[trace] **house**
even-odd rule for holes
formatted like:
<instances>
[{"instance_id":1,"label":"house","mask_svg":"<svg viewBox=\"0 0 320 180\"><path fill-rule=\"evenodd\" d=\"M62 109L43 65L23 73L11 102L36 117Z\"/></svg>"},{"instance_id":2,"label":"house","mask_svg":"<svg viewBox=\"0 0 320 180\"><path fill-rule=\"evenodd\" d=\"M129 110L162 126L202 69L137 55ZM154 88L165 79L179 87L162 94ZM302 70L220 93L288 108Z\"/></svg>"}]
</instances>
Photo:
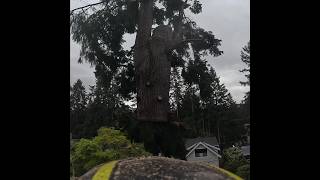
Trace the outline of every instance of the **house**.
<instances>
[{"instance_id":1,"label":"house","mask_svg":"<svg viewBox=\"0 0 320 180\"><path fill-rule=\"evenodd\" d=\"M197 137L199 138L190 139L186 139L185 142L185 146L188 153L187 153L186 157L187 161L205 162L213 164L217 166L219 166L219 158L221 158L221 156L219 153L220 149L216 138L214 137Z\"/></svg>"},{"instance_id":2,"label":"house","mask_svg":"<svg viewBox=\"0 0 320 180\"><path fill-rule=\"evenodd\" d=\"M244 125L246 132L245 137L244 135L245 139L245 143L242 144L241 149L242 153L245 157L246 159L250 160L250 124L248 123Z\"/></svg>"},{"instance_id":3,"label":"house","mask_svg":"<svg viewBox=\"0 0 320 180\"><path fill-rule=\"evenodd\" d=\"M246 133L245 135L246 137L247 144L250 144L250 123L246 123L244 126Z\"/></svg>"},{"instance_id":4,"label":"house","mask_svg":"<svg viewBox=\"0 0 320 180\"><path fill-rule=\"evenodd\" d=\"M245 145L247 146L241 146L241 149L242 153L246 159L250 160L250 145Z\"/></svg>"}]
</instances>

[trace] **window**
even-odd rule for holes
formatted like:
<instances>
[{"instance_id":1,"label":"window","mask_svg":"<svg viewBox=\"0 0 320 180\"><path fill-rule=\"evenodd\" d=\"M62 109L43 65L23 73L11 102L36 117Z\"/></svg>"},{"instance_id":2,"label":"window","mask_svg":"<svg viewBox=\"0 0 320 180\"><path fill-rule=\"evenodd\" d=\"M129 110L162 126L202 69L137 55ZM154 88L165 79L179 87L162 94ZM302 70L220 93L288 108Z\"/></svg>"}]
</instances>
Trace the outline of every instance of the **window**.
<instances>
[{"instance_id":1,"label":"window","mask_svg":"<svg viewBox=\"0 0 320 180\"><path fill-rule=\"evenodd\" d=\"M195 157L202 157L207 156L207 149L195 149Z\"/></svg>"}]
</instances>

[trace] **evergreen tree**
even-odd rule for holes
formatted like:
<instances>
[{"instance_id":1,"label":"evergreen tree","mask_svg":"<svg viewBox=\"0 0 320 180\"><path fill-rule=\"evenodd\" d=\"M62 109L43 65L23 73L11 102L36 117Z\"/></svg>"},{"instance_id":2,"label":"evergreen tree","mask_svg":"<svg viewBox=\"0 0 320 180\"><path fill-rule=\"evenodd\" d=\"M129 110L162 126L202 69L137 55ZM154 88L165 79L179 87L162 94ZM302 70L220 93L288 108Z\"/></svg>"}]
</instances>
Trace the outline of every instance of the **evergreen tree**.
<instances>
[{"instance_id":1,"label":"evergreen tree","mask_svg":"<svg viewBox=\"0 0 320 180\"><path fill-rule=\"evenodd\" d=\"M81 80L79 78L70 89L70 105L71 111L77 111L84 110L86 108L87 102L87 95L84 87Z\"/></svg>"},{"instance_id":2,"label":"evergreen tree","mask_svg":"<svg viewBox=\"0 0 320 180\"><path fill-rule=\"evenodd\" d=\"M216 136L221 147L229 146L236 142L240 139L244 129L242 128L243 122L240 118L235 102L230 94L224 84L222 84L214 69L205 63L207 62L197 60L190 61L183 71L183 76L187 87L183 101L182 110L183 108L182 115L183 119L191 129L191 132L187 134L192 137L199 136L210 136L214 135Z\"/></svg>"},{"instance_id":3,"label":"evergreen tree","mask_svg":"<svg viewBox=\"0 0 320 180\"><path fill-rule=\"evenodd\" d=\"M239 71L245 73L246 73L245 76L247 79L248 80L244 82L240 82L241 85L246 86L250 86L250 40L246 46L245 46L241 52L241 61L245 63L247 67ZM243 103L242 109L243 111L243 115L249 122L250 118L250 92L249 90L246 94L242 103Z\"/></svg>"},{"instance_id":4,"label":"evergreen tree","mask_svg":"<svg viewBox=\"0 0 320 180\"><path fill-rule=\"evenodd\" d=\"M81 132L83 128L83 124L85 123L85 117L87 102L88 99L87 94L81 80L79 78L73 85L70 89L70 133L71 131L73 138L77 138L81 137Z\"/></svg>"},{"instance_id":5,"label":"evergreen tree","mask_svg":"<svg viewBox=\"0 0 320 180\"><path fill-rule=\"evenodd\" d=\"M250 40L246 46L245 46L241 52L241 61L245 63L247 67L241 70L240 71L240 72L247 73L246 75L245 73L245 77L247 78L247 81L245 82L240 82L241 84L245 86L248 85L250 86Z\"/></svg>"},{"instance_id":6,"label":"evergreen tree","mask_svg":"<svg viewBox=\"0 0 320 180\"><path fill-rule=\"evenodd\" d=\"M137 124L141 132L145 132L157 126L162 127L156 132L145 133L141 138L147 145L149 141L157 144L148 149L163 149L160 151L166 151L161 142L169 142L171 138L179 142L183 142L179 134L168 136L160 136L168 139L156 140L158 136L172 129L170 123L163 126L160 123L154 126L149 123L144 123L144 121L168 121L170 78L170 71L172 66L183 66L185 61L189 59L189 50L192 50L196 56L201 57L210 54L217 57L223 53L218 48L221 41L214 36L211 31L206 31L196 25L196 23L186 16L184 11L188 9L195 14L201 13L202 5L198 0L144 0L140 1L122 0L110 0L106 3L101 3L97 9L93 9L88 13L84 10L77 13L73 13L71 19L71 30L73 39L77 42L81 44L81 50L79 62L84 60L89 62L96 67L96 76L98 81L102 81L104 86L107 87L115 81L120 83L115 86L117 95L111 97L115 98L114 104L107 107L115 107L119 99L132 98L136 92L137 110L137 120L142 122ZM135 45L129 50L124 50L123 45L123 36L126 32L130 34L136 33ZM171 154L180 151L167 151L167 157ZM179 145L178 149L183 146ZM147 140L150 136L151 140Z\"/></svg>"},{"instance_id":7,"label":"evergreen tree","mask_svg":"<svg viewBox=\"0 0 320 180\"><path fill-rule=\"evenodd\" d=\"M200 56L203 56L209 53L215 56L220 56L223 52L218 49L221 40L216 39L212 32L206 31L198 26L189 18L185 16L184 11L188 9L195 14L201 13L202 5L198 0L146 0L140 1L118 0L111 0L106 3L102 3L100 9L92 10L91 14L79 11L79 13L72 15L72 25L71 27L74 40L82 44L80 61L84 59L94 65L98 65L102 64L106 65L111 73L116 73L120 70L129 68L129 62L133 58L135 86L137 94L137 119L151 121L167 121L167 115L169 103L169 85L170 69L174 62L179 62L189 56L188 49L190 43L194 52ZM122 44L124 41L122 36L126 33L136 33L136 41L134 46L130 52L123 49ZM153 25L158 25L155 29L151 30Z\"/></svg>"}]
</instances>

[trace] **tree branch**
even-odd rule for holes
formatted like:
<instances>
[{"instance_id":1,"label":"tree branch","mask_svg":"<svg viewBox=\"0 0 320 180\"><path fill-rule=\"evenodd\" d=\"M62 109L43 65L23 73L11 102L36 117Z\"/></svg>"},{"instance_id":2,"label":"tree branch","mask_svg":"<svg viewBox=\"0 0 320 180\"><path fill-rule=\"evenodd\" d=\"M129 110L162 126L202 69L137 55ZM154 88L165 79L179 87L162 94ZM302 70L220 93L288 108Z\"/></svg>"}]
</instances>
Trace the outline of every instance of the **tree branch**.
<instances>
[{"instance_id":1,"label":"tree branch","mask_svg":"<svg viewBox=\"0 0 320 180\"><path fill-rule=\"evenodd\" d=\"M187 43L195 41L201 41L204 39L187 39L182 41L178 44L180 44Z\"/></svg>"},{"instance_id":2,"label":"tree branch","mask_svg":"<svg viewBox=\"0 0 320 180\"><path fill-rule=\"evenodd\" d=\"M90 7L104 3L109 2L108 0L100 2L92 4L91 4L84 6L76 8L70 11L70 15L72 15L74 11L82 9L83 11L83 8Z\"/></svg>"},{"instance_id":3,"label":"tree branch","mask_svg":"<svg viewBox=\"0 0 320 180\"><path fill-rule=\"evenodd\" d=\"M100 4L109 2L109 0L105 0L107 1L103 1L96 3L91 4L84 6L76 8L70 11L70 15L72 15L74 11L82 9L83 11L83 8L90 7L86 9L86 10L93 6L98 5ZM132 2L136 1L138 0L129 0Z\"/></svg>"},{"instance_id":4,"label":"tree branch","mask_svg":"<svg viewBox=\"0 0 320 180\"><path fill-rule=\"evenodd\" d=\"M169 50L170 52L175 49L177 49L180 45L191 42L196 41L201 41L204 39L185 39L187 40L183 40L176 44L172 46Z\"/></svg>"},{"instance_id":5,"label":"tree branch","mask_svg":"<svg viewBox=\"0 0 320 180\"><path fill-rule=\"evenodd\" d=\"M185 0L184 4L182 4L179 10L178 18L177 21L179 22L174 22L173 26L174 24L173 40L175 42L179 41L182 37L182 31L181 33L183 23L183 19L185 15L184 14L184 6L187 2L187 0Z\"/></svg>"}]
</instances>

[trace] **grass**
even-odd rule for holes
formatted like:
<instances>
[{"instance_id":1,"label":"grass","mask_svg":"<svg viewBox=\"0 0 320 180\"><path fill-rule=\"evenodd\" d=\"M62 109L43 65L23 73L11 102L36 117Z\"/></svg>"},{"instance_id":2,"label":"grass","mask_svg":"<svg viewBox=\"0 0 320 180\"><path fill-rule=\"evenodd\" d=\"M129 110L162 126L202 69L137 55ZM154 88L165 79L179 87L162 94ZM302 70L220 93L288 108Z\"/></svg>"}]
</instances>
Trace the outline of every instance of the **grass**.
<instances>
[{"instance_id":1,"label":"grass","mask_svg":"<svg viewBox=\"0 0 320 180\"><path fill-rule=\"evenodd\" d=\"M112 170L117 162L118 161L112 161L110 162L109 162L100 167L93 177L93 179L91 180L108 180L111 174Z\"/></svg>"}]
</instances>

